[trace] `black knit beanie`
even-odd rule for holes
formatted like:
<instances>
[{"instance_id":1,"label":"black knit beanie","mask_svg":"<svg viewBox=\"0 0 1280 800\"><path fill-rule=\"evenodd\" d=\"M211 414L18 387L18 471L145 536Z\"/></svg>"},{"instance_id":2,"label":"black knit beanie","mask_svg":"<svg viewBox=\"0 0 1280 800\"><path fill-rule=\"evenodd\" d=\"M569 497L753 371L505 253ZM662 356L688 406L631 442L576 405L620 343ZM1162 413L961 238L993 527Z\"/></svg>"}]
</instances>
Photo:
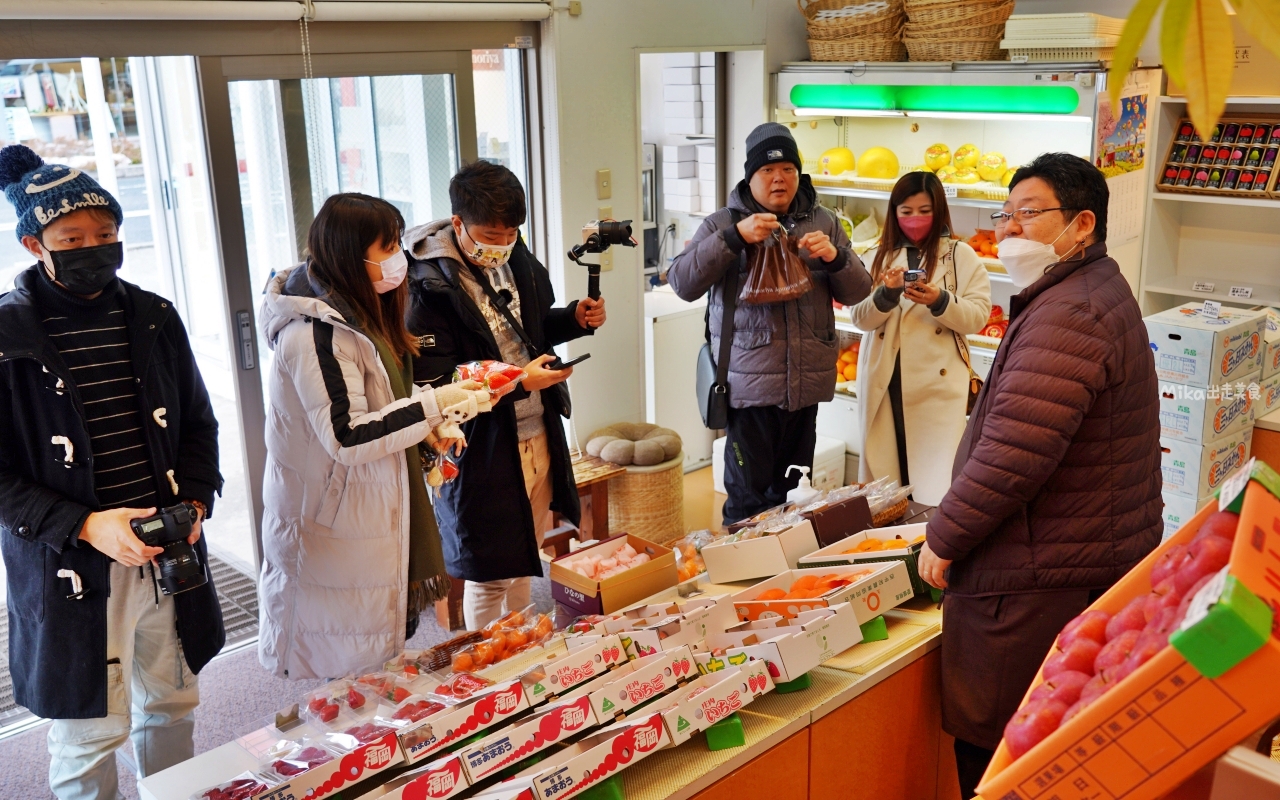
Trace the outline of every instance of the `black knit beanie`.
<instances>
[{"instance_id":1,"label":"black knit beanie","mask_svg":"<svg viewBox=\"0 0 1280 800\"><path fill-rule=\"evenodd\" d=\"M797 145L789 129L784 125L774 122L758 125L746 138L747 156L745 164L745 178L749 182L757 170L768 164L781 161L788 161L794 164L799 172L804 170Z\"/></svg>"}]
</instances>

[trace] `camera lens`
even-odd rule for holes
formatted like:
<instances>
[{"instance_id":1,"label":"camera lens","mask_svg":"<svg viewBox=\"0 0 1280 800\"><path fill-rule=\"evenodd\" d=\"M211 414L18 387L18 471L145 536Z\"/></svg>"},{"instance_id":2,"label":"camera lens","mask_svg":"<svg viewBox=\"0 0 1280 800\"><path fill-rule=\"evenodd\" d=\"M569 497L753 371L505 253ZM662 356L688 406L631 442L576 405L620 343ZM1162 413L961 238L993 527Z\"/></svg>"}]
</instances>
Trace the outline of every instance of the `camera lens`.
<instances>
[{"instance_id":1,"label":"camera lens","mask_svg":"<svg viewBox=\"0 0 1280 800\"><path fill-rule=\"evenodd\" d=\"M613 245L629 244L632 237L631 219L621 221L600 221L599 226L599 234L602 244Z\"/></svg>"},{"instance_id":2,"label":"camera lens","mask_svg":"<svg viewBox=\"0 0 1280 800\"><path fill-rule=\"evenodd\" d=\"M166 543L164 550L156 559L158 570L158 581L165 594L173 595L205 585L207 581L203 568L192 546L183 540Z\"/></svg>"}]
</instances>

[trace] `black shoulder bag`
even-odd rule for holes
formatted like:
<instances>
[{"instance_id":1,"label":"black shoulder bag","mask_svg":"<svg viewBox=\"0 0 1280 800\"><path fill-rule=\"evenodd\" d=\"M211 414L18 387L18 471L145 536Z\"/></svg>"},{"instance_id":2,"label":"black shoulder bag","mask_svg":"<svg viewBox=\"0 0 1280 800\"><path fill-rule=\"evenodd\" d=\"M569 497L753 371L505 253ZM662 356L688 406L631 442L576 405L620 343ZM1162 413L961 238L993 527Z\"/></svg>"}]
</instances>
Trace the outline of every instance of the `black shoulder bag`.
<instances>
[{"instance_id":1,"label":"black shoulder bag","mask_svg":"<svg viewBox=\"0 0 1280 800\"><path fill-rule=\"evenodd\" d=\"M509 308L511 296L501 296L493 287L487 276L476 266L467 261L466 266L479 284L492 306L499 311L521 341L526 347L533 358L548 354L555 355L551 348L542 349L535 344ZM571 418L572 408L571 399L566 381L562 381L543 390L554 392L559 402L562 416L566 419Z\"/></svg>"},{"instance_id":2,"label":"black shoulder bag","mask_svg":"<svg viewBox=\"0 0 1280 800\"><path fill-rule=\"evenodd\" d=\"M731 352L734 321L739 288L741 257L727 271L724 281L719 353L717 357L713 357L711 350L710 315L710 297L706 314L706 342L700 350L697 358L696 389L700 411L705 427L714 430L725 429L730 405L729 398L728 371ZM730 209L735 226L741 217Z\"/></svg>"}]
</instances>

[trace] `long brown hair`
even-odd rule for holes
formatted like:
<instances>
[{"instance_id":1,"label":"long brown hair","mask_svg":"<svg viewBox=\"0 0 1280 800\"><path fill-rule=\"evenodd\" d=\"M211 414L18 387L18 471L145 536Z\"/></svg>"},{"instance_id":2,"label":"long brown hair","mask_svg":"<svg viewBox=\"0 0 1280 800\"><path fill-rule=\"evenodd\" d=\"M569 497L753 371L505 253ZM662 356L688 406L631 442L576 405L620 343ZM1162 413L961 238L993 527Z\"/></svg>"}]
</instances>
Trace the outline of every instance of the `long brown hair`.
<instances>
[{"instance_id":1,"label":"long brown hair","mask_svg":"<svg viewBox=\"0 0 1280 800\"><path fill-rule=\"evenodd\" d=\"M359 193L343 193L330 196L324 203L311 224L307 239L311 272L327 290L346 300L357 314L359 324L386 343L403 365L405 356L416 356L418 352L417 340L408 331L404 323L408 294L408 281L391 291L378 295L369 278L364 262L367 249L375 243L385 247L399 241L405 228L404 218L397 208L385 200Z\"/></svg>"},{"instance_id":2,"label":"long brown hair","mask_svg":"<svg viewBox=\"0 0 1280 800\"><path fill-rule=\"evenodd\" d=\"M931 197L933 223L923 243L921 263L926 270L927 281L933 281L935 267L938 259L939 243L945 232L951 231L951 221L943 184L932 172L908 172L898 180L891 192L888 204L888 211L878 249L872 265L871 276L874 284L880 282L899 250L910 241L902 232L897 220L896 208L914 195L924 193Z\"/></svg>"}]
</instances>

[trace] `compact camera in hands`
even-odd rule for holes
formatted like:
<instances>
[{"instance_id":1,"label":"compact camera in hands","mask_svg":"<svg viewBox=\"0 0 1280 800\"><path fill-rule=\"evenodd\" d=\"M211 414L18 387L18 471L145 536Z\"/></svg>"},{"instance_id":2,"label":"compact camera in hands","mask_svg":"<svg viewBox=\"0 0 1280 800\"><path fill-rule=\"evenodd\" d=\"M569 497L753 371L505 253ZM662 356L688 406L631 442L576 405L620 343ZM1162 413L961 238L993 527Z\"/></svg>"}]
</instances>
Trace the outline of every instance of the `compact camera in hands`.
<instances>
[{"instance_id":1,"label":"compact camera in hands","mask_svg":"<svg viewBox=\"0 0 1280 800\"><path fill-rule=\"evenodd\" d=\"M131 520L130 524L135 535L147 546L163 548L163 552L154 559L159 571L158 582L162 591L167 595L173 595L205 585L207 580L204 570L194 549L187 541L199 516L198 510L190 503L181 503L161 510L156 514L148 517Z\"/></svg>"}]
</instances>

